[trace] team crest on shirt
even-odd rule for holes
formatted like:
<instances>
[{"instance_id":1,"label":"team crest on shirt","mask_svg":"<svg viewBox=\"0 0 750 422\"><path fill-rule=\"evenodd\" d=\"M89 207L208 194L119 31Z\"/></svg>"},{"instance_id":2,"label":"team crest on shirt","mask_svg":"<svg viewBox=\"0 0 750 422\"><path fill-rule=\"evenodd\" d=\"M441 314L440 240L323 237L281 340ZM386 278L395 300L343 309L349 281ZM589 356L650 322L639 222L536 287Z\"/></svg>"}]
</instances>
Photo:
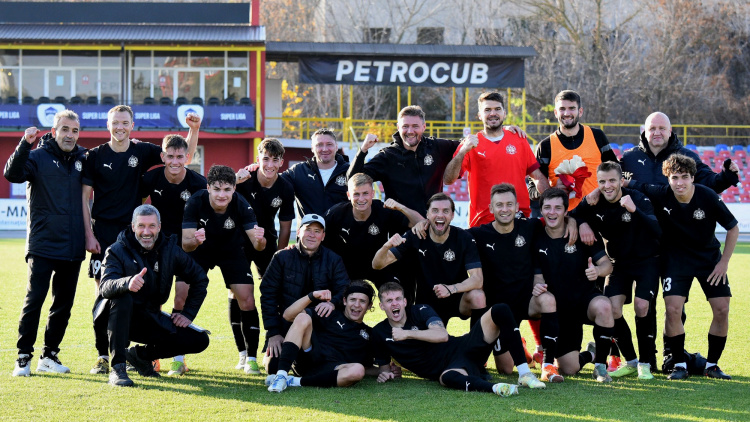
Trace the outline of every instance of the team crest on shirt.
<instances>
[{"instance_id":1,"label":"team crest on shirt","mask_svg":"<svg viewBox=\"0 0 750 422\"><path fill-rule=\"evenodd\" d=\"M621 217L621 220L624 222L631 222L632 218L631 214L628 212L624 212Z\"/></svg>"},{"instance_id":2,"label":"team crest on shirt","mask_svg":"<svg viewBox=\"0 0 750 422\"><path fill-rule=\"evenodd\" d=\"M433 156L429 154L425 156L424 161L424 165L429 166L433 164L434 162Z\"/></svg>"},{"instance_id":3,"label":"team crest on shirt","mask_svg":"<svg viewBox=\"0 0 750 422\"><path fill-rule=\"evenodd\" d=\"M137 167L139 162L137 157L133 156L131 156L128 160L128 166L133 167Z\"/></svg>"},{"instance_id":4,"label":"team crest on shirt","mask_svg":"<svg viewBox=\"0 0 750 422\"><path fill-rule=\"evenodd\" d=\"M188 201L191 196L191 193L187 189L180 193L180 198L185 201Z\"/></svg>"},{"instance_id":5,"label":"team crest on shirt","mask_svg":"<svg viewBox=\"0 0 750 422\"><path fill-rule=\"evenodd\" d=\"M453 250L448 249L444 254L444 255L443 259L450 262L455 260L456 257L455 252L451 251Z\"/></svg>"},{"instance_id":6,"label":"team crest on shirt","mask_svg":"<svg viewBox=\"0 0 750 422\"><path fill-rule=\"evenodd\" d=\"M510 144L506 146L506 153L510 155L512 155L516 154L517 150L514 145L510 145Z\"/></svg>"},{"instance_id":7,"label":"team crest on shirt","mask_svg":"<svg viewBox=\"0 0 750 422\"><path fill-rule=\"evenodd\" d=\"M158 261L156 262L155 262L153 270L155 272L159 272L159 265Z\"/></svg>"},{"instance_id":8,"label":"team crest on shirt","mask_svg":"<svg viewBox=\"0 0 750 422\"><path fill-rule=\"evenodd\" d=\"M374 224L372 224L368 229L368 233L372 235L376 235L380 234L380 231L378 227Z\"/></svg>"},{"instance_id":9,"label":"team crest on shirt","mask_svg":"<svg viewBox=\"0 0 750 422\"><path fill-rule=\"evenodd\" d=\"M82 172L82 164L80 160L77 160L74 165L75 169L80 172L81 170Z\"/></svg>"},{"instance_id":10,"label":"team crest on shirt","mask_svg":"<svg viewBox=\"0 0 750 422\"><path fill-rule=\"evenodd\" d=\"M235 228L235 224L233 220L229 217L225 220L225 222L223 228L228 229L233 229Z\"/></svg>"},{"instance_id":11,"label":"team crest on shirt","mask_svg":"<svg viewBox=\"0 0 750 422\"><path fill-rule=\"evenodd\" d=\"M411 329L413 331L417 331L420 329L416 326L412 326Z\"/></svg>"},{"instance_id":12,"label":"team crest on shirt","mask_svg":"<svg viewBox=\"0 0 750 422\"><path fill-rule=\"evenodd\" d=\"M566 244L564 248L564 252L567 253L571 254L576 252L577 250L577 249L574 243L574 245L570 245Z\"/></svg>"},{"instance_id":13,"label":"team crest on shirt","mask_svg":"<svg viewBox=\"0 0 750 422\"><path fill-rule=\"evenodd\" d=\"M369 335L365 329L362 329L359 334L360 334L361 337L366 340L369 340Z\"/></svg>"},{"instance_id":14,"label":"team crest on shirt","mask_svg":"<svg viewBox=\"0 0 750 422\"><path fill-rule=\"evenodd\" d=\"M517 247L522 247L527 244L524 237L520 235L518 235L515 240L514 242L514 246Z\"/></svg>"},{"instance_id":15,"label":"team crest on shirt","mask_svg":"<svg viewBox=\"0 0 750 422\"><path fill-rule=\"evenodd\" d=\"M272 200L271 203L271 207L276 208L280 207L282 204L282 199L278 196Z\"/></svg>"},{"instance_id":16,"label":"team crest on shirt","mask_svg":"<svg viewBox=\"0 0 750 422\"><path fill-rule=\"evenodd\" d=\"M699 208L695 210L695 211L693 214L693 218L697 220L701 220L705 218L705 212Z\"/></svg>"},{"instance_id":17,"label":"team crest on shirt","mask_svg":"<svg viewBox=\"0 0 750 422\"><path fill-rule=\"evenodd\" d=\"M345 186L346 184L346 176L342 174L343 175L340 175L336 178L335 183L340 186Z\"/></svg>"}]
</instances>

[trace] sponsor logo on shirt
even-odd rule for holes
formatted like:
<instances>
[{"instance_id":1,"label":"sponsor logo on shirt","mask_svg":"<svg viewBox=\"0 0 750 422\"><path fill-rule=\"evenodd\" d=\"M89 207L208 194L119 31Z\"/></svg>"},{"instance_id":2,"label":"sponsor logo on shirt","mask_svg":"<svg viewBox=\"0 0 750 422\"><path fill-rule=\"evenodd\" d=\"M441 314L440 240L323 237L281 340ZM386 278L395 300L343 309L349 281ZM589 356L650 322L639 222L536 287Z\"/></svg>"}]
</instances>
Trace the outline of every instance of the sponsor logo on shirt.
<instances>
[{"instance_id":1,"label":"sponsor logo on shirt","mask_svg":"<svg viewBox=\"0 0 750 422\"><path fill-rule=\"evenodd\" d=\"M137 157L133 156L131 156L128 160L128 166L133 167L137 167L139 162Z\"/></svg>"},{"instance_id":2,"label":"sponsor logo on shirt","mask_svg":"<svg viewBox=\"0 0 750 422\"><path fill-rule=\"evenodd\" d=\"M233 229L236 227L234 222L229 216L225 221L223 227L223 228L228 229Z\"/></svg>"},{"instance_id":3,"label":"sponsor logo on shirt","mask_svg":"<svg viewBox=\"0 0 750 422\"><path fill-rule=\"evenodd\" d=\"M449 249L444 253L444 255L443 259L449 262L454 261L456 257L456 253Z\"/></svg>"},{"instance_id":4,"label":"sponsor logo on shirt","mask_svg":"<svg viewBox=\"0 0 750 422\"><path fill-rule=\"evenodd\" d=\"M425 156L424 161L424 165L429 166L433 164L434 162L433 156L428 154L428 155Z\"/></svg>"}]
</instances>

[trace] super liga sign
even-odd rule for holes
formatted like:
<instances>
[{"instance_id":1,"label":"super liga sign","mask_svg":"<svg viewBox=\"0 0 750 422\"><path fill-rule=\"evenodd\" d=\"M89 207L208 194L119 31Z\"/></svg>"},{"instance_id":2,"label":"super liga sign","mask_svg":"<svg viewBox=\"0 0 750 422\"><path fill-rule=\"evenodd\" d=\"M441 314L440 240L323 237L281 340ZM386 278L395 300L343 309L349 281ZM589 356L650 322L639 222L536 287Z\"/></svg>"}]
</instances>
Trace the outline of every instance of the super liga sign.
<instances>
[{"instance_id":1,"label":"super liga sign","mask_svg":"<svg viewBox=\"0 0 750 422\"><path fill-rule=\"evenodd\" d=\"M520 88L524 87L524 65L522 59L499 59L494 61L480 60L396 60L392 61L367 58L299 58L300 77L301 83L321 84L434 86L457 87L489 87Z\"/></svg>"}]
</instances>

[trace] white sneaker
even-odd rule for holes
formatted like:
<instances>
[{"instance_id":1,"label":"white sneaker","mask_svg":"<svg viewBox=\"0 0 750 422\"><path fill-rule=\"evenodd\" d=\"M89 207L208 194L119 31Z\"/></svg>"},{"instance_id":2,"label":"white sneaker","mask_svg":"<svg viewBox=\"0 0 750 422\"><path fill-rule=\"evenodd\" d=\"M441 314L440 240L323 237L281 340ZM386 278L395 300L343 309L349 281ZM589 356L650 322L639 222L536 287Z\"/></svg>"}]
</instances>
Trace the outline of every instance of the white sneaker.
<instances>
[{"instance_id":1,"label":"white sneaker","mask_svg":"<svg viewBox=\"0 0 750 422\"><path fill-rule=\"evenodd\" d=\"M239 356L239 360L236 366L235 367L236 370L244 370L245 368L246 363L247 359L247 355L242 353L240 353Z\"/></svg>"},{"instance_id":2,"label":"white sneaker","mask_svg":"<svg viewBox=\"0 0 750 422\"><path fill-rule=\"evenodd\" d=\"M27 377L30 376L30 365L31 355L27 354L20 354L17 359L15 365L12 376L16 377L19 376L23 376Z\"/></svg>"},{"instance_id":3,"label":"white sneaker","mask_svg":"<svg viewBox=\"0 0 750 422\"><path fill-rule=\"evenodd\" d=\"M37 372L69 373L70 373L70 369L67 367L61 364L60 360L57 357L57 353L51 352L49 356L43 356L39 359L37 367Z\"/></svg>"}]
</instances>

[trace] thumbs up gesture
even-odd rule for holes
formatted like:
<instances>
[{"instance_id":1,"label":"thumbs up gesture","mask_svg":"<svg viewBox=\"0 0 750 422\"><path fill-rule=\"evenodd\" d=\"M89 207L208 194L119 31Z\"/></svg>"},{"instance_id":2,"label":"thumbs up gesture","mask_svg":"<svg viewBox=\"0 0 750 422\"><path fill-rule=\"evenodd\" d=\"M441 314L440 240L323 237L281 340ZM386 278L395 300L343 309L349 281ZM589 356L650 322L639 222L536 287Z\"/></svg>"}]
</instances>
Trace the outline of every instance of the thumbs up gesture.
<instances>
[{"instance_id":1,"label":"thumbs up gesture","mask_svg":"<svg viewBox=\"0 0 750 422\"><path fill-rule=\"evenodd\" d=\"M589 257L588 260L588 266L585 272L586 275L589 281L594 281L599 277L599 273L598 268L594 265L591 257Z\"/></svg>"},{"instance_id":2,"label":"thumbs up gesture","mask_svg":"<svg viewBox=\"0 0 750 422\"><path fill-rule=\"evenodd\" d=\"M137 292L141 289L144 284L143 276L147 273L147 268L144 267L139 273L132 277L128 284L128 287L131 292Z\"/></svg>"}]
</instances>

